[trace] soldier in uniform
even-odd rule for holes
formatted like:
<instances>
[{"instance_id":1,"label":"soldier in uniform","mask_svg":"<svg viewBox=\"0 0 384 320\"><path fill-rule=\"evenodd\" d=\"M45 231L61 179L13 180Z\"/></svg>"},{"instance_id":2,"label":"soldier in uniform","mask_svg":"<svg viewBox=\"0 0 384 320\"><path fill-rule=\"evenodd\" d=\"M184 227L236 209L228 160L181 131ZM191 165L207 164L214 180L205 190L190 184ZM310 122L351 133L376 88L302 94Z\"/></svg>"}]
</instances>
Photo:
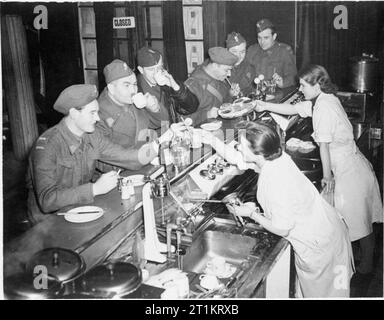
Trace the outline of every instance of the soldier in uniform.
<instances>
[{"instance_id":1,"label":"soldier in uniform","mask_svg":"<svg viewBox=\"0 0 384 320\"><path fill-rule=\"evenodd\" d=\"M98 114L99 108L97 100L98 94L96 86L85 84L69 86L60 94L54 105L54 109L66 115L61 122L49 129L38 138L30 154L27 181L27 187L29 191L28 202L28 211L30 222L35 223L43 220L47 215L68 206L76 204L88 204L93 202L95 196L104 194L116 187L118 175L114 170L102 175L94 183L92 181L96 160L103 160L131 170L136 170L149 163L158 154L159 144L172 138L174 132L170 129L160 138L137 149L129 149L113 143L95 128L95 123L100 120Z\"/></svg>"},{"instance_id":2,"label":"soldier in uniform","mask_svg":"<svg viewBox=\"0 0 384 320\"><path fill-rule=\"evenodd\" d=\"M256 67L256 75L264 74L265 80L274 80L278 87L283 88L295 85L297 72L295 58L291 47L285 44L276 41L277 34L274 25L267 19L263 19L256 23L258 38L258 44L251 45L248 49L246 59Z\"/></svg>"},{"instance_id":3,"label":"soldier in uniform","mask_svg":"<svg viewBox=\"0 0 384 320\"><path fill-rule=\"evenodd\" d=\"M230 52L238 57L238 60L233 67L231 71L230 81L233 87L237 86L240 91L237 95L240 93L245 96L249 95L254 89L253 82L256 75L256 71L254 66L247 60L245 59L246 53L246 47L247 43L243 36L239 33L235 32L231 32L227 37L226 42L226 47Z\"/></svg>"},{"instance_id":4,"label":"soldier in uniform","mask_svg":"<svg viewBox=\"0 0 384 320\"><path fill-rule=\"evenodd\" d=\"M147 47L142 47L138 52L137 58L138 62L138 69L140 73L138 76L138 87L141 92L152 95L155 99L156 111L149 109L144 110L149 120L150 127L156 129L161 128L162 122L167 121L174 123L179 121L179 115L188 115L196 110L198 103L196 96L181 82L174 79L172 75L167 72L164 68L162 55L155 49Z\"/></svg>"},{"instance_id":5,"label":"soldier in uniform","mask_svg":"<svg viewBox=\"0 0 384 320\"><path fill-rule=\"evenodd\" d=\"M101 121L97 122L97 127L113 142L119 144L125 148L137 146L141 144L154 135L154 133L151 129L150 122L147 116L145 109L149 107L154 111L157 109L157 102L155 97L147 95L147 106L143 109L136 108L133 103L132 98L137 92L137 80L135 75L128 65L123 61L116 59L106 66L103 71L107 85L99 96L98 101L100 110L99 113Z\"/></svg>"},{"instance_id":6,"label":"soldier in uniform","mask_svg":"<svg viewBox=\"0 0 384 320\"><path fill-rule=\"evenodd\" d=\"M201 124L209 118L216 118L218 110L221 104L232 101L229 86L224 82L226 78L231 76L231 69L238 60L237 57L226 49L221 47L213 47L208 50L210 59L208 63L204 63L196 68L191 75L185 82L186 86L195 94L199 102L197 111L190 115L196 125Z\"/></svg>"}]
</instances>

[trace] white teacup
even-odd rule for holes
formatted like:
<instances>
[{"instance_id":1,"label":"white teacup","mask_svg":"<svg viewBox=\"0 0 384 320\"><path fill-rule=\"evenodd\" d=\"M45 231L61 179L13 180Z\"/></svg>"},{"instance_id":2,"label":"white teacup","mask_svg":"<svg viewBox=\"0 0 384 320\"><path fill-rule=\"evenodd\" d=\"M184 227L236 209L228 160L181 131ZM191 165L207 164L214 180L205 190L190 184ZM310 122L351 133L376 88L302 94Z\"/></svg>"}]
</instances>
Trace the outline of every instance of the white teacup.
<instances>
[{"instance_id":1,"label":"white teacup","mask_svg":"<svg viewBox=\"0 0 384 320\"><path fill-rule=\"evenodd\" d=\"M207 263L207 268L214 274L219 276L225 274L226 272L226 262L224 258L220 257L216 257Z\"/></svg>"},{"instance_id":2,"label":"white teacup","mask_svg":"<svg viewBox=\"0 0 384 320\"><path fill-rule=\"evenodd\" d=\"M212 290L218 288L221 284L217 277L214 275L207 274L203 274L199 276L200 281L200 285L204 288L210 290Z\"/></svg>"},{"instance_id":3,"label":"white teacup","mask_svg":"<svg viewBox=\"0 0 384 320\"><path fill-rule=\"evenodd\" d=\"M141 109L145 107L146 107L147 103L147 98L143 95L144 94L140 92L136 94L132 97L133 102L137 108Z\"/></svg>"}]
</instances>

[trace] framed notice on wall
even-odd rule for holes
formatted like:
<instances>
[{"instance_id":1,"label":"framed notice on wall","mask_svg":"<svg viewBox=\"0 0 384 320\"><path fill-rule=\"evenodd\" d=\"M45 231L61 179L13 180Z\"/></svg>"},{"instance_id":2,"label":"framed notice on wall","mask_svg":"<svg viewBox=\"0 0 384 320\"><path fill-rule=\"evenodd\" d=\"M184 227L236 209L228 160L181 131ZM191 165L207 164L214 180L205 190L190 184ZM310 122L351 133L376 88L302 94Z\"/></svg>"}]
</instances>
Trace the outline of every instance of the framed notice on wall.
<instances>
[{"instance_id":1,"label":"framed notice on wall","mask_svg":"<svg viewBox=\"0 0 384 320\"><path fill-rule=\"evenodd\" d=\"M186 41L185 45L186 47L187 66L188 70L188 74L192 73L196 66L202 63L203 63L204 57L204 49L203 42L199 41Z\"/></svg>"},{"instance_id":2,"label":"framed notice on wall","mask_svg":"<svg viewBox=\"0 0 384 320\"><path fill-rule=\"evenodd\" d=\"M187 7L183 7L183 18L185 38L187 40L203 40L203 30L202 11L202 7L200 6L185 6Z\"/></svg>"}]
</instances>

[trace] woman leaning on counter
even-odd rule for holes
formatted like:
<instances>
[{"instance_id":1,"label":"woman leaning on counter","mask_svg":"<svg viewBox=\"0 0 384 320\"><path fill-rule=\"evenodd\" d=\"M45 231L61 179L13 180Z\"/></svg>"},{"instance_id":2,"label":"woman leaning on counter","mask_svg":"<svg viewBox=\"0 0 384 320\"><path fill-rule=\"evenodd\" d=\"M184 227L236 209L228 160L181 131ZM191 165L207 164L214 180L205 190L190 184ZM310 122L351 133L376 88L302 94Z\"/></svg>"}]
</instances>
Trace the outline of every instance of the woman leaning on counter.
<instances>
[{"instance_id":1,"label":"woman leaning on counter","mask_svg":"<svg viewBox=\"0 0 384 320\"><path fill-rule=\"evenodd\" d=\"M257 198L264 211L264 216L257 212L254 203L246 203L240 206L228 206L228 210L245 217L249 217L271 232L287 239L291 244L295 253L295 264L298 281L297 297L348 297L350 290L350 281L353 271L352 249L348 234L347 227L342 218L334 208L324 200L310 180L300 171L289 156L282 151L279 134L272 128L260 122L245 122L242 128L246 134L241 137L237 155L220 141L208 134L204 134L203 141L212 145L220 155L224 156L229 162L240 165L239 157L250 167L260 172L258 181Z\"/></svg>"},{"instance_id":2,"label":"woman leaning on counter","mask_svg":"<svg viewBox=\"0 0 384 320\"><path fill-rule=\"evenodd\" d=\"M347 223L351 241L359 240L361 251L361 261L356 270L362 274L369 274L372 270L374 245L373 222L383 222L383 211L378 183L371 165L359 150L355 143L352 126L338 98L334 95L336 88L324 67L317 65L310 65L299 73L300 83L300 89L304 94L306 101L294 105L286 104L275 104L258 101L257 111L262 111L266 110L287 115L298 114L303 117L312 117L314 131L313 138L319 145L323 171L322 185L328 193L334 192L335 207L340 211Z\"/></svg>"}]
</instances>

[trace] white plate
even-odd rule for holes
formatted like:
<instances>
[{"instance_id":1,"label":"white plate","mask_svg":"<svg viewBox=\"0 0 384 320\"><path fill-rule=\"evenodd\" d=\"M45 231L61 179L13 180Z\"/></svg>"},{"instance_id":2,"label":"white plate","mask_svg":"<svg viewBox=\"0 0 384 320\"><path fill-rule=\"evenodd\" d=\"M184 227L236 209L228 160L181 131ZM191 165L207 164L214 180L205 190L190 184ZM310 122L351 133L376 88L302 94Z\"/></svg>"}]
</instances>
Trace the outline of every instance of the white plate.
<instances>
[{"instance_id":1,"label":"white plate","mask_svg":"<svg viewBox=\"0 0 384 320\"><path fill-rule=\"evenodd\" d=\"M95 206L81 206L83 207L78 207L70 210L64 215L64 219L70 222L77 223L82 223L89 222L95 220L99 218L104 214L104 210L102 208ZM82 214L70 213L73 212L83 212L86 211L97 211L97 213Z\"/></svg>"},{"instance_id":2,"label":"white plate","mask_svg":"<svg viewBox=\"0 0 384 320\"><path fill-rule=\"evenodd\" d=\"M214 121L216 122L212 122L201 124L200 127L205 130L209 131L213 131L217 130L222 126L222 122L220 121Z\"/></svg>"},{"instance_id":3,"label":"white plate","mask_svg":"<svg viewBox=\"0 0 384 320\"><path fill-rule=\"evenodd\" d=\"M127 176L127 178L129 178L132 182L134 186L140 186L144 185L145 181L144 183L144 175L142 174L139 174L135 175Z\"/></svg>"}]
</instances>

